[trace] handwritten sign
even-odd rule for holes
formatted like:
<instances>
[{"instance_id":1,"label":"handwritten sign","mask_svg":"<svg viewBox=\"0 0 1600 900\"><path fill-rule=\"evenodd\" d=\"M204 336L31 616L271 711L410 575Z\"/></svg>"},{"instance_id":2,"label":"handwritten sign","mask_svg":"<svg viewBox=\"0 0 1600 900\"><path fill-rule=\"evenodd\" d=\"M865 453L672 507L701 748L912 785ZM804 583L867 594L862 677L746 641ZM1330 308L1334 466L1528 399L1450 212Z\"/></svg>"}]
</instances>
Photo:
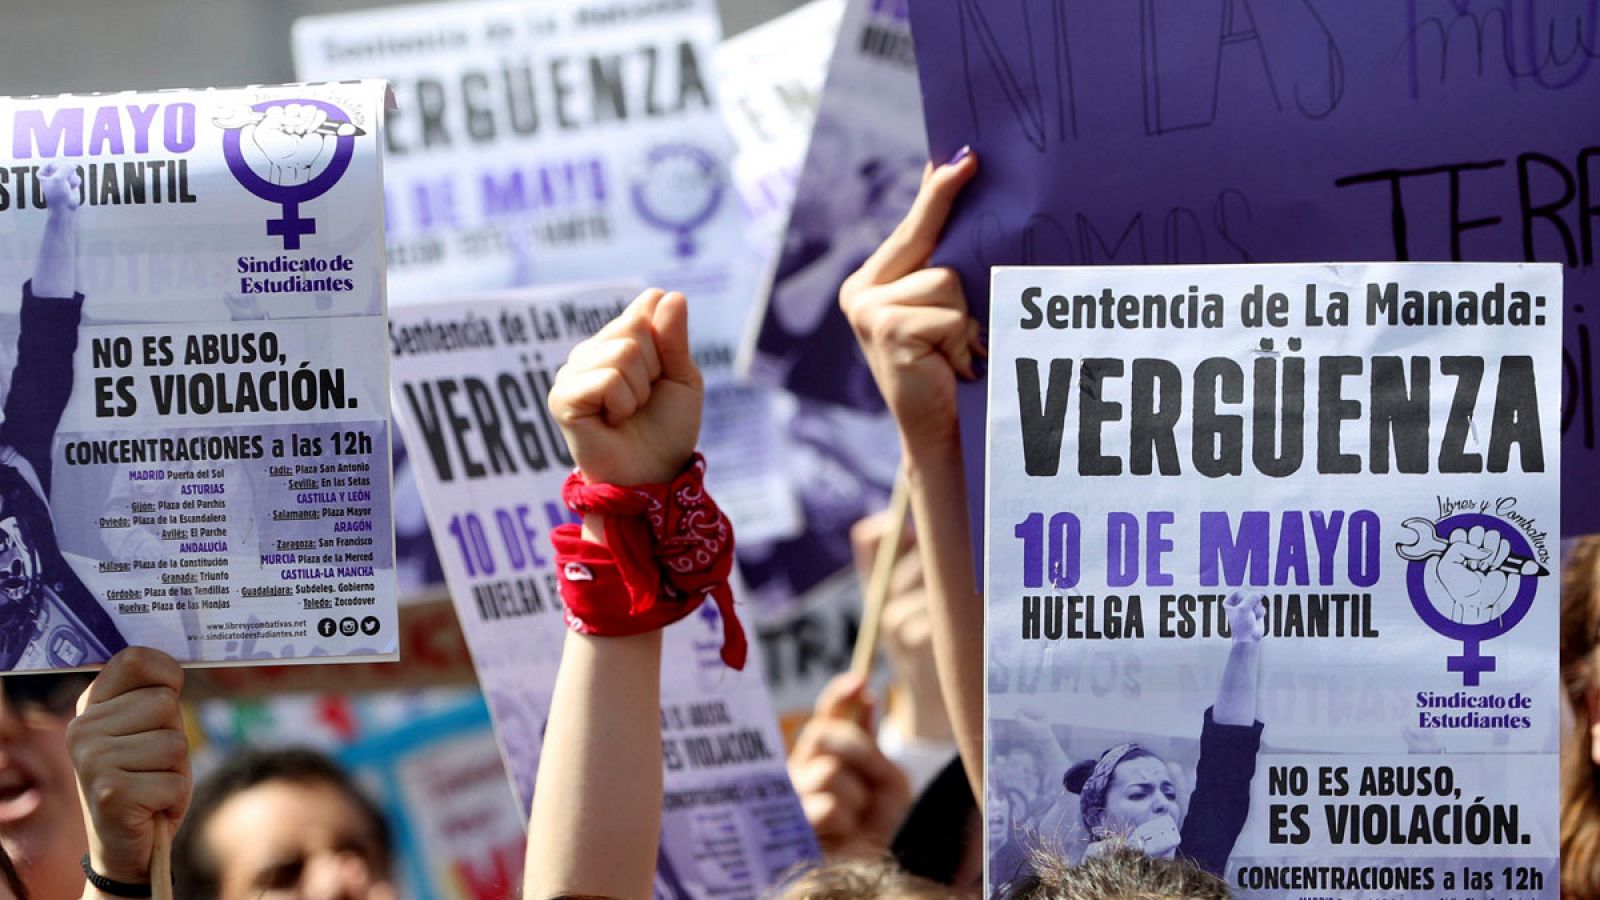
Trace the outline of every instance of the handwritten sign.
<instances>
[{"instance_id":1,"label":"handwritten sign","mask_svg":"<svg viewBox=\"0 0 1600 900\"><path fill-rule=\"evenodd\" d=\"M992 265L1282 262L1336 259L1553 261L1565 266L1567 312L1562 371L1565 402L1561 415L1569 498L1593 494L1599 469L1592 337L1597 299L1595 183L1600 142L1589 111L1600 98L1594 5L1580 0L1517 4L1495 0L1407 0L1395 3L1105 2L1067 5L1039 0L910 4L933 159L970 144L983 160L934 261L959 269L976 315L986 314L988 270ZM981 483L983 388L967 389L962 402L970 486ZM1563 531L1600 531L1600 510L1591 503L1567 503Z\"/></svg>"}]
</instances>

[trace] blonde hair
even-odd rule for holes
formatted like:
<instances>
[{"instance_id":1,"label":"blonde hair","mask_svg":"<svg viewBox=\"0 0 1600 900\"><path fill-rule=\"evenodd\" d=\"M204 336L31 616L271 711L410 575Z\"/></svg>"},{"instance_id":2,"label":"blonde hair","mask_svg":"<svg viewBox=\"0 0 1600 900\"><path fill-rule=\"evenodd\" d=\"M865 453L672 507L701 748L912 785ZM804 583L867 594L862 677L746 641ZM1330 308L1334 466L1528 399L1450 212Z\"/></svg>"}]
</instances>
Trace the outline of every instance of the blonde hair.
<instances>
[{"instance_id":1,"label":"blonde hair","mask_svg":"<svg viewBox=\"0 0 1600 900\"><path fill-rule=\"evenodd\" d=\"M1033 873L1003 886L998 893L1002 900L1191 900L1226 900L1231 896L1225 881L1185 858L1168 859L1148 856L1142 851L1125 844L1119 844L1076 865L1069 864L1058 855L1036 851L1032 858Z\"/></svg>"},{"instance_id":2,"label":"blonde hair","mask_svg":"<svg viewBox=\"0 0 1600 900\"><path fill-rule=\"evenodd\" d=\"M1600 597L1596 597L1597 569L1600 565L1600 536L1588 536L1577 541L1562 572L1561 601L1560 660L1562 679L1574 721L1574 735L1562 742L1560 836L1561 876L1563 894L1588 897L1600 895L1600 771L1594 764L1591 731L1595 723L1590 715L1589 694L1600 691L1600 674L1596 668L1596 645L1600 616Z\"/></svg>"},{"instance_id":3,"label":"blonde hair","mask_svg":"<svg viewBox=\"0 0 1600 900\"><path fill-rule=\"evenodd\" d=\"M965 895L950 888L908 873L890 860L849 860L802 869L776 888L769 896L773 900L874 900L878 898L896 898L900 900L951 900Z\"/></svg>"}]
</instances>

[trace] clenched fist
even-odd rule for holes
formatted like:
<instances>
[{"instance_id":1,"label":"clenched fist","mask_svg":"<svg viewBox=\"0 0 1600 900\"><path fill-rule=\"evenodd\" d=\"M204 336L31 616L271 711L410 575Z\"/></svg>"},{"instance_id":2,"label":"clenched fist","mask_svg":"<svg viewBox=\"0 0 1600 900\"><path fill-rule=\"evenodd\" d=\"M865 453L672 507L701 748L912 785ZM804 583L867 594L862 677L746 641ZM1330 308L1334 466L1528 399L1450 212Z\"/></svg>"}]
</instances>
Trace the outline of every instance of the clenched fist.
<instances>
[{"instance_id":1,"label":"clenched fist","mask_svg":"<svg viewBox=\"0 0 1600 900\"><path fill-rule=\"evenodd\" d=\"M549 397L550 410L563 431L578 467L589 481L626 486L670 481L684 469L697 444L704 397L703 378L689 351L687 299L681 294L651 289L640 295L624 312L589 339L575 347L554 381Z\"/></svg>"},{"instance_id":2,"label":"clenched fist","mask_svg":"<svg viewBox=\"0 0 1600 900\"><path fill-rule=\"evenodd\" d=\"M188 748L178 701L184 675L173 658L150 648L132 647L118 653L108 662L79 700L79 714L67 728L67 744L77 775L89 836L91 862L97 872L116 881L147 883L158 817L167 819L170 836L187 811L192 786Z\"/></svg>"}]
</instances>

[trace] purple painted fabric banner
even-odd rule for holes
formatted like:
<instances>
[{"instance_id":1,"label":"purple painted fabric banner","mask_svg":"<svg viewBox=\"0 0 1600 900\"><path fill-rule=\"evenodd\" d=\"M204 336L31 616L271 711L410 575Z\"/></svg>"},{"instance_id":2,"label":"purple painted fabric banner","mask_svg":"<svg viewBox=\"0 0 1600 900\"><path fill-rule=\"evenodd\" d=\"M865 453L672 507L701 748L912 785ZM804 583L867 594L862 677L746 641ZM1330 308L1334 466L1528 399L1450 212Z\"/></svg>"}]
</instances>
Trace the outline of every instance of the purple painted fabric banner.
<instances>
[{"instance_id":1,"label":"purple painted fabric banner","mask_svg":"<svg viewBox=\"0 0 1600 900\"><path fill-rule=\"evenodd\" d=\"M1334 3L1327 0L1151 0L1066 3L1062 0L916 0L910 7L932 156L941 160L968 143L980 155L980 172L962 199L934 262L959 269L975 316L987 318L990 266L1406 260L1553 261L1565 264L1566 328L1563 373L1563 533L1600 531L1600 507L1591 502L1597 468L1593 349L1600 164L1600 3L1595 0L1420 0ZM982 545L985 385L964 388L962 413L975 541Z\"/></svg>"}]
</instances>

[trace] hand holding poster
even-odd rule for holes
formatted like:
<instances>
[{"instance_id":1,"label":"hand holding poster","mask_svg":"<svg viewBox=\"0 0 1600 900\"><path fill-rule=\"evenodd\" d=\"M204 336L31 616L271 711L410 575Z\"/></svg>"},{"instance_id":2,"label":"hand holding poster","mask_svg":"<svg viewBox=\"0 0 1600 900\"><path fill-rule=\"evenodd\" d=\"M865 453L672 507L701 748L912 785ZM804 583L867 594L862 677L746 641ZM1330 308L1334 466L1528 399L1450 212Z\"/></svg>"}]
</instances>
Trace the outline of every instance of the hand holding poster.
<instances>
[{"instance_id":1,"label":"hand holding poster","mask_svg":"<svg viewBox=\"0 0 1600 900\"><path fill-rule=\"evenodd\" d=\"M609 322L633 298L634 285L600 285L538 289L399 309L391 322L398 420L418 458L419 482L453 597L522 809L528 809L565 634L549 532L574 518L562 501L561 485L573 464L573 456L544 403L557 369L574 346ZM783 748L761 676L762 659L756 645L743 672L726 670L721 657L723 630L716 604L709 603L665 631L661 728L666 770L663 850L657 878L666 897L753 897L793 863L815 856L815 844L784 770Z\"/></svg>"},{"instance_id":2,"label":"hand holding poster","mask_svg":"<svg viewBox=\"0 0 1600 900\"><path fill-rule=\"evenodd\" d=\"M1117 839L1199 863L1244 896L1556 897L1557 582L1560 272L1552 265L1379 264L1232 267L996 268L992 285L986 610L992 802L1009 810L1010 826L990 836L989 882L998 886L1026 867L1025 833L1075 860Z\"/></svg>"},{"instance_id":3,"label":"hand holding poster","mask_svg":"<svg viewBox=\"0 0 1600 900\"><path fill-rule=\"evenodd\" d=\"M78 667L98 663L128 643L155 647L188 664L337 657L393 658L396 644L392 534L389 511L387 366L381 347L385 305L379 161L384 92L377 82L217 91L0 99L0 280L22 303L0 310L7 380L0 436L0 593L0 670Z\"/></svg>"},{"instance_id":4,"label":"hand holding poster","mask_svg":"<svg viewBox=\"0 0 1600 900\"><path fill-rule=\"evenodd\" d=\"M1587 111L1600 99L1593 4L1585 0L1515 4L1494 0L1411 0L1405 3L1092 2L1069 5L1023 0L936 2L910 2L932 158L943 159L969 144L984 163L951 222L936 263L956 266L976 315L985 315L989 267L1001 265L1119 265L1320 261L1324 259L1559 262L1565 266L1565 409L1561 416L1569 497L1592 494L1597 447L1592 354L1597 234L1591 215L1597 147ZM983 391L974 386L961 398L969 485L981 484ZM1567 502L1562 525L1570 533L1600 530L1600 505Z\"/></svg>"}]
</instances>

